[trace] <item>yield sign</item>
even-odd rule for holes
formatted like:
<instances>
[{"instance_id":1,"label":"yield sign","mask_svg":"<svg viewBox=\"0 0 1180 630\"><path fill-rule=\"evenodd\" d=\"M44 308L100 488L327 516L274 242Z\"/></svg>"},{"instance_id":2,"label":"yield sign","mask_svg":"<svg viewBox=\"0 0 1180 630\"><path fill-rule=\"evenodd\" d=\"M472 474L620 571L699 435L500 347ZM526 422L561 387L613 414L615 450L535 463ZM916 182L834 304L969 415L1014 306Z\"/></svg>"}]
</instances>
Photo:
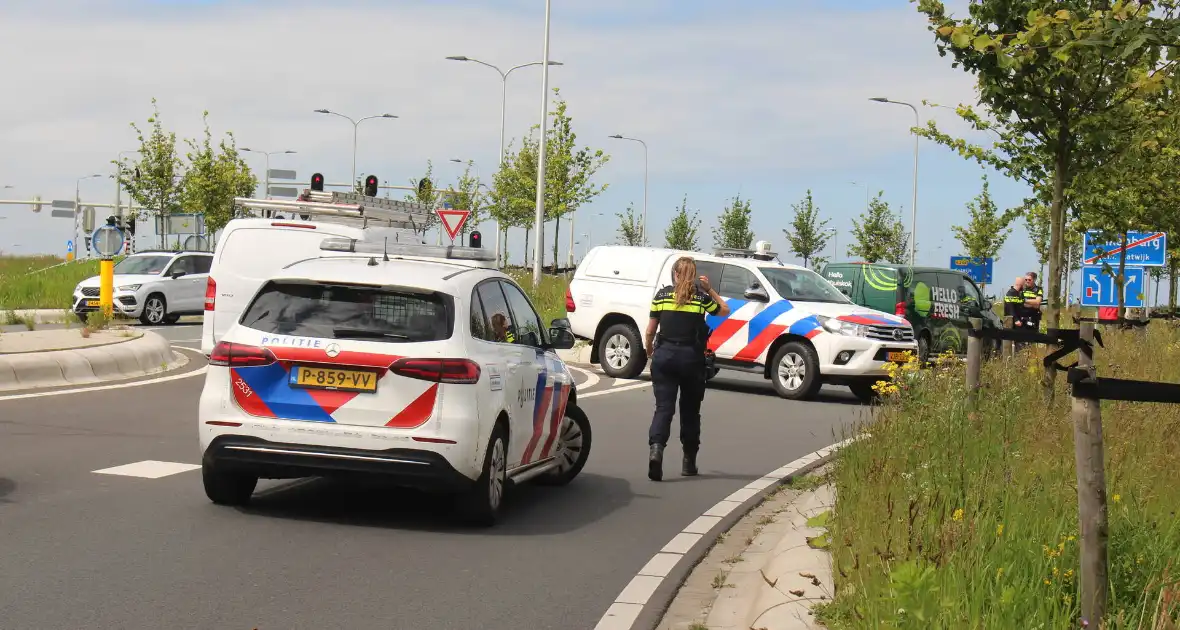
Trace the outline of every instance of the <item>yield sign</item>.
<instances>
[{"instance_id":1,"label":"yield sign","mask_svg":"<svg viewBox=\"0 0 1180 630\"><path fill-rule=\"evenodd\" d=\"M443 209L439 208L436 212L449 238L453 241L460 231L465 222L470 215L470 211L466 210Z\"/></svg>"}]
</instances>

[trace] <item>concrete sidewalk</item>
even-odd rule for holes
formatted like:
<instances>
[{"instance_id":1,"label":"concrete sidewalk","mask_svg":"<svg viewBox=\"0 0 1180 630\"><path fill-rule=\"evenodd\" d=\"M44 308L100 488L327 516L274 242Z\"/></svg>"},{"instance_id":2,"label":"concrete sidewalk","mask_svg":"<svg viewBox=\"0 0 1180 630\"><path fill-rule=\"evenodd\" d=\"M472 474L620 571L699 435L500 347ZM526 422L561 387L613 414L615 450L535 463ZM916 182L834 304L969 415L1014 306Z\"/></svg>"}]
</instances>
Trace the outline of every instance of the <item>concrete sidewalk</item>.
<instances>
[{"instance_id":1,"label":"concrete sidewalk","mask_svg":"<svg viewBox=\"0 0 1180 630\"><path fill-rule=\"evenodd\" d=\"M833 508L835 495L832 486L824 484L812 490L800 491L785 487L752 511L725 534L689 576L658 626L659 630L749 630L806 630L824 628L815 619L811 609L815 604L832 601L834 589L829 552L809 545L809 539L824 536L823 514ZM830 464L812 474L821 475Z\"/></svg>"},{"instance_id":2,"label":"concrete sidewalk","mask_svg":"<svg viewBox=\"0 0 1180 630\"><path fill-rule=\"evenodd\" d=\"M184 365L188 360L173 351L169 342L159 334L130 328L95 331L85 338L81 329L61 329L0 333L0 391L55 387L126 379L167 371Z\"/></svg>"}]
</instances>

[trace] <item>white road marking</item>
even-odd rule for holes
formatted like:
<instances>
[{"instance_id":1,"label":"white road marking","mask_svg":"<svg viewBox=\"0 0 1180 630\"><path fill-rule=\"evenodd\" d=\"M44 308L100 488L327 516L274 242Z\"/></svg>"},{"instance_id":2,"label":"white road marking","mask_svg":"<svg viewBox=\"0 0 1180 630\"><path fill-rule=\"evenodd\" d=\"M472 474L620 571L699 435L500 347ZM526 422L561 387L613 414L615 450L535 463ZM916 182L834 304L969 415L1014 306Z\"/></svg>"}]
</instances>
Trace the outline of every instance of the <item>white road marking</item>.
<instances>
[{"instance_id":1,"label":"white road marking","mask_svg":"<svg viewBox=\"0 0 1180 630\"><path fill-rule=\"evenodd\" d=\"M578 395L579 400L590 397L618 393L630 390L639 389L648 387L652 384L648 382L643 382L623 387L605 390L600 390Z\"/></svg>"},{"instance_id":2,"label":"white road marking","mask_svg":"<svg viewBox=\"0 0 1180 630\"><path fill-rule=\"evenodd\" d=\"M0 396L0 402L22 399L100 391L142 386L182 379L203 375L208 370L206 365L198 369L187 373L143 380L127 383L120 383L46 392ZM204 355L198 350L181 346L170 346L174 348Z\"/></svg>"},{"instance_id":3,"label":"white road marking","mask_svg":"<svg viewBox=\"0 0 1180 630\"><path fill-rule=\"evenodd\" d=\"M652 595L671 571L682 561L691 548L719 523L725 517L759 492L776 483L781 483L796 472L837 451L844 446L859 438L854 437L811 453L773 471L766 476L747 485L712 507L678 533L657 553L646 564L627 585L597 623L594 630L631 630L635 622ZM625 388L607 390L584 395L607 394L639 386L629 386Z\"/></svg>"},{"instance_id":4,"label":"white road marking","mask_svg":"<svg viewBox=\"0 0 1180 630\"><path fill-rule=\"evenodd\" d=\"M587 381L580 386L587 389L592 388L599 383L600 377L592 371L567 364L567 367L571 370L576 371L587 376Z\"/></svg>"},{"instance_id":5,"label":"white road marking","mask_svg":"<svg viewBox=\"0 0 1180 630\"><path fill-rule=\"evenodd\" d=\"M167 462L152 460L147 460L109 468L92 471L93 473L154 479L199 469L200 465L172 462Z\"/></svg>"}]
</instances>

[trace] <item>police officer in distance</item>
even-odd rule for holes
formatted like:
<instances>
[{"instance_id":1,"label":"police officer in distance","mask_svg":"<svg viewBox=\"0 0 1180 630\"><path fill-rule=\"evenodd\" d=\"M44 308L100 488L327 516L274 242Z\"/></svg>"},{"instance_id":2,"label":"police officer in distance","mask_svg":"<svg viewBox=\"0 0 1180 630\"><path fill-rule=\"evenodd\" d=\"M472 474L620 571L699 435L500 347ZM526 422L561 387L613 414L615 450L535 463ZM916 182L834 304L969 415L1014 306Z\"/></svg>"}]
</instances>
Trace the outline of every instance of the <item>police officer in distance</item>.
<instances>
[{"instance_id":1,"label":"police officer in distance","mask_svg":"<svg viewBox=\"0 0 1180 630\"><path fill-rule=\"evenodd\" d=\"M689 477L697 474L696 458L700 442L700 409L706 386L706 350L707 328L704 324L705 314L728 316L730 310L713 289L705 276L698 276L695 261L690 257L681 257L673 264L673 284L658 290L651 304L650 317L645 336L645 349L651 360L651 373L656 406L649 432L649 479L659 482L662 478L663 451L670 437L671 424L679 390L680 408L680 437L684 454L682 474Z\"/></svg>"},{"instance_id":2,"label":"police officer in distance","mask_svg":"<svg viewBox=\"0 0 1180 630\"><path fill-rule=\"evenodd\" d=\"M1043 301L1043 291L1041 287L1037 285L1037 272L1030 271L1025 274L1023 293L1024 300L1023 304L1026 315L1026 324L1032 331L1038 331L1040 326L1042 314L1041 309Z\"/></svg>"}]
</instances>

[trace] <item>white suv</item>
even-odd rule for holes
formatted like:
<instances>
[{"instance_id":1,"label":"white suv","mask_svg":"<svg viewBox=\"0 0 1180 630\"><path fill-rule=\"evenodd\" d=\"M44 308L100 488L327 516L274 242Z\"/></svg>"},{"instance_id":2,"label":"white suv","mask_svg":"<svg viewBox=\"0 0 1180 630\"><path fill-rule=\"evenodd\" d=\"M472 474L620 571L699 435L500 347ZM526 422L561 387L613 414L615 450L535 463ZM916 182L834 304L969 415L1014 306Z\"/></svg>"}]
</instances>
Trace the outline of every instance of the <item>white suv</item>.
<instances>
[{"instance_id":1,"label":"white suv","mask_svg":"<svg viewBox=\"0 0 1180 630\"><path fill-rule=\"evenodd\" d=\"M181 251L146 251L129 255L114 266L113 310L116 314L131 318L138 318L142 323L150 325L173 324L183 315L197 315L203 313L205 288L213 256L207 252ZM80 282L74 289L72 310L82 321L86 321L87 313L100 310L100 276L94 276Z\"/></svg>"},{"instance_id":2,"label":"white suv","mask_svg":"<svg viewBox=\"0 0 1180 630\"><path fill-rule=\"evenodd\" d=\"M355 239L325 239L325 257L292 263L269 278L249 300L241 316L213 348L199 407L199 430L204 486L209 499L218 504L243 504L249 500L259 479L362 474L380 475L400 485L453 493L463 517L486 526L496 520L506 486L531 479L557 485L569 483L583 469L590 451L591 427L579 407L573 377L554 350L571 348L575 340L564 319L546 328L520 286L492 267L494 256L474 248L413 246L377 245L374 255L341 255L364 249Z\"/></svg>"},{"instance_id":3,"label":"white suv","mask_svg":"<svg viewBox=\"0 0 1180 630\"><path fill-rule=\"evenodd\" d=\"M639 332L649 319L651 299L658 288L671 283L671 267L680 256L690 256L730 308L729 317L706 316L711 333L707 347L715 353L715 368L760 374L771 381L779 396L791 399L811 399L824 383L848 386L861 400L873 398L872 384L886 375L885 364L905 360L904 352L917 352L912 328L904 318L856 305L813 270L778 262L767 244L758 251L715 255L646 247L602 246L593 248L578 266L566 296L566 309L575 335L592 341L591 362L600 363L604 372L611 377L633 378L642 371L647 361Z\"/></svg>"}]
</instances>

